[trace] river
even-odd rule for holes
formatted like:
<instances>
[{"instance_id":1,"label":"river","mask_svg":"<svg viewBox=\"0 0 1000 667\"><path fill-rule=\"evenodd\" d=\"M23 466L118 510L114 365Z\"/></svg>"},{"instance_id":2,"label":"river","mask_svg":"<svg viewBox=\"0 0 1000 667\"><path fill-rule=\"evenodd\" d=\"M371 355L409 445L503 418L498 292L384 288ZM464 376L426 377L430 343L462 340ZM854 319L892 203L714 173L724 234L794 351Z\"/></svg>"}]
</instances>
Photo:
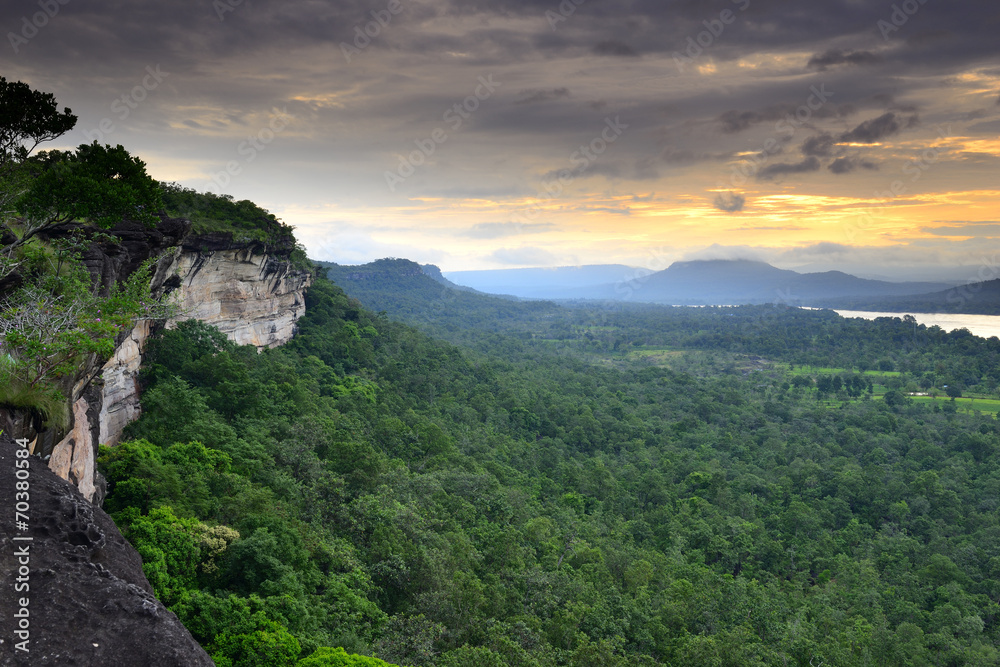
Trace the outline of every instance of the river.
<instances>
[{"instance_id":1,"label":"river","mask_svg":"<svg viewBox=\"0 0 1000 667\"><path fill-rule=\"evenodd\" d=\"M968 329L972 334L985 338L996 336L1000 337L1000 316L965 314L898 313L878 312L843 310L834 310L840 315L847 318L861 318L871 320L881 317L894 317L901 318L906 314L912 315L918 323L928 326L938 326L947 331L963 328Z\"/></svg>"}]
</instances>

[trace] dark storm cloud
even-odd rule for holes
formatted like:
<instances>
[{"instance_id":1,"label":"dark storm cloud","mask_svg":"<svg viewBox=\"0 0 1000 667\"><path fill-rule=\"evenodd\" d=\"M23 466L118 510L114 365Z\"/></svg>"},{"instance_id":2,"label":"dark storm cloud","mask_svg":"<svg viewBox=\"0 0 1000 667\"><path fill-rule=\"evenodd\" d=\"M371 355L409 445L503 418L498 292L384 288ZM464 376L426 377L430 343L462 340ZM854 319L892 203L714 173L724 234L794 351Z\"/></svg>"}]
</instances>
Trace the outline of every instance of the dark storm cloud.
<instances>
[{"instance_id":1,"label":"dark storm cloud","mask_svg":"<svg viewBox=\"0 0 1000 667\"><path fill-rule=\"evenodd\" d=\"M754 125L766 120L763 114L755 111L744 111L730 110L721 115L718 119L724 132L731 133L737 133L747 129Z\"/></svg>"},{"instance_id":2,"label":"dark storm cloud","mask_svg":"<svg viewBox=\"0 0 1000 667\"><path fill-rule=\"evenodd\" d=\"M814 68L820 71L824 71L833 66L840 65L869 65L881 62L882 58L876 53L869 51L847 51L835 49L812 56L808 62L807 67Z\"/></svg>"},{"instance_id":3,"label":"dark storm cloud","mask_svg":"<svg viewBox=\"0 0 1000 667\"><path fill-rule=\"evenodd\" d=\"M401 0L401 10L350 64L340 52L342 43L353 47L360 31L386 9L387 0L346 0L335 3L291 3L278 0L245 1L170 0L154 3L131 0L109 6L71 2L18 54L0 52L0 66L7 58L28 69L56 64L65 71L83 71L84 78L128 71L128 64L162 61L181 73L209 69L214 59L275 50L276 67L292 66L292 49L321 45L330 49L326 66L336 71L361 63L375 51L389 51L434 59L451 52L464 54L468 62L484 68L518 62L544 62L556 57L592 54L614 56L683 52L687 43L728 8L736 17L704 52L703 59L729 60L762 50L777 52L811 48L825 41L849 37L859 45L852 49L830 48L813 55L814 69L849 70L837 64L874 64L868 81L855 80L839 89L838 105L843 103L850 89L891 90L904 95L910 83L899 75L909 69L953 70L959 62L970 63L995 52L995 41L983 7L925 5L898 34L885 41L874 26L892 10L879 0L825 0L810 4L807 12L790 0L753 0L742 13L741 4L726 0L663 3L650 0L591 2L580 5L552 30L545 12L560 12L560 4L552 0L459 1ZM723 121L728 133L771 119L780 108L732 112ZM33 3L0 3L0 27L16 30ZM473 29L443 32L434 28L445 17L481 17ZM945 34L928 47L914 37L931 25ZM509 28L502 18L537 19L536 31ZM220 89L230 96L264 97L264 91L238 91L224 85ZM272 85L292 85L296 81L274 78ZM881 63L868 62L877 48ZM206 81L206 95L217 90ZM218 5L233 10L219 12Z\"/></svg>"},{"instance_id":4,"label":"dark storm cloud","mask_svg":"<svg viewBox=\"0 0 1000 667\"><path fill-rule=\"evenodd\" d=\"M615 40L604 40L595 45L593 49L594 53L600 55L624 57L635 57L638 55L635 50L626 44Z\"/></svg>"},{"instance_id":5,"label":"dark storm cloud","mask_svg":"<svg viewBox=\"0 0 1000 667\"><path fill-rule=\"evenodd\" d=\"M372 41L372 49L397 48L405 52L431 54L453 51L474 54L485 64L518 61L591 51L604 55L683 52L690 38L695 38L726 9L737 17L713 42L705 54L724 61L763 49L782 51L813 49L828 40L850 37L859 45L853 49L829 48L810 59L814 69L847 64L877 65L877 59L914 68L929 67L945 71L995 53L993 9L985 3L935 3L924 5L899 32L883 38L875 24L889 17L893 8L883 0L826 0L810 3L807 12L793 0L685 1L666 3L650 0L585 2L563 17L555 0L401 1L401 9ZM70 2L46 28L38 43L24 47L26 58L51 62L83 55L107 68L115 68L122 55L177 58L193 65L210 55L221 56L293 46L351 43L361 28L386 9L387 0L342 0L336 3L259 0L237 3L233 0L170 0L154 3L129 0L113 4ZM443 17L463 17L538 19L535 34L498 25L451 34L421 32ZM38 10L34 2L5 2L0 10L0 25L16 32L24 16ZM558 13L564 20L551 25L546 12ZM932 27L939 35L929 42L923 37Z\"/></svg>"},{"instance_id":6,"label":"dark storm cloud","mask_svg":"<svg viewBox=\"0 0 1000 667\"><path fill-rule=\"evenodd\" d=\"M794 118L796 114L804 105L788 102L779 104L774 104L755 110L729 110L720 115L714 120L722 126L722 131L728 134L740 133L762 123L773 123ZM837 104L829 103L814 109L807 107L810 119L818 120L834 118L845 118L855 113L858 108L852 104ZM802 102L808 102L811 92L808 87L803 91L794 91L802 97ZM841 86L840 94L848 95L848 90ZM789 95L788 91L782 94Z\"/></svg>"},{"instance_id":7,"label":"dark storm cloud","mask_svg":"<svg viewBox=\"0 0 1000 667\"><path fill-rule=\"evenodd\" d=\"M887 46L890 53L880 56L894 61L952 69L956 61L970 62L996 49L989 20L994 10L985 3L928 3L897 33L884 40L875 23L891 15L891 4L881 0L828 0L810 3L807 11L791 0L752 0L742 12L743 1L736 3L728 0L665 2L638 0L583 3L552 29L545 12L560 13L560 3L553 0L478 1L454 0L448 2L401 0L402 11L391 20L372 48L401 44L421 53L449 50L486 51L482 46L490 45L488 58L496 62L533 57L537 51L551 55L586 50L608 55L679 52L726 8L737 17L710 46L710 57L728 59L762 48L778 50L812 49L827 40L851 36L859 45L851 50L831 48L813 56L814 67L868 63L869 53ZM236 4L219 17L218 5L227 5L227 1L175 0L154 3L135 0L108 5L80 1L69 3L56 18L73 24L73 30L60 30L55 21L48 29L60 31L59 41L50 40L43 50L55 59L84 48L97 55L127 51L202 55L207 52L219 55L291 44L351 42L357 26L372 20L371 12L385 11L387 0L342 0L336 3L257 0ZM407 30L445 16L538 19L538 32L526 39L503 27L493 27L448 37L439 33L420 39ZM0 11L0 25L15 29L34 3L7 2ZM928 46L916 37L932 27L942 35Z\"/></svg>"},{"instance_id":8,"label":"dark storm cloud","mask_svg":"<svg viewBox=\"0 0 1000 667\"><path fill-rule=\"evenodd\" d=\"M744 209L746 201L746 197L742 194L730 192L724 193L717 193L713 201L713 206L717 209L726 212L739 212Z\"/></svg>"},{"instance_id":9,"label":"dark storm cloud","mask_svg":"<svg viewBox=\"0 0 1000 667\"><path fill-rule=\"evenodd\" d=\"M562 98L566 98L570 97L570 92L568 88L564 87L545 90L524 90L519 93L519 97L515 100L514 104L530 104L550 101Z\"/></svg>"},{"instance_id":10,"label":"dark storm cloud","mask_svg":"<svg viewBox=\"0 0 1000 667\"><path fill-rule=\"evenodd\" d=\"M353 0L335 3L284 3L272 0L239 3L235 1L171 0L155 3L128 0L111 4L69 2L18 55L24 60L38 63L73 58L81 65L100 71L122 66L121 56L145 59L169 58L192 65L206 58L286 44L330 41L335 43L352 38L355 25L372 19L367 10L376 8L378 3ZM21 16L38 9L33 2L5 2L0 9L0 25L10 30L21 24Z\"/></svg>"},{"instance_id":11,"label":"dark storm cloud","mask_svg":"<svg viewBox=\"0 0 1000 667\"><path fill-rule=\"evenodd\" d=\"M448 135L407 184L409 194L468 197L485 183L510 197L538 191L540 172L548 179L573 166L569 157L600 135L607 117L619 115L631 129L580 175L580 189L603 186L598 175L628 195L630 186L644 190L703 192L730 171L726 163L755 152L765 158L756 174L762 182L816 171L845 192L853 180L832 178L875 164L847 156L837 142L874 144L904 132L917 110L937 124L941 112L926 102L930 92L940 97L957 88L978 94L974 106L994 109L995 86L957 76L997 63L995 3L931 1L885 38L876 23L891 16L893 0L587 0L399 0L402 9L368 38L363 30L385 12L390 0L291 1L285 0L122 0L110 4L72 0L17 54L5 42L0 49L0 72L28 78L79 112L90 103L87 129L108 112L109 103L141 80L144 66L160 63L172 76L127 121L138 123L161 114L161 136L127 135L126 123L109 140L145 139L144 145L191 165L184 173L198 173L207 158L217 171L259 121L253 115L286 105L297 123L246 170L269 168L268 178L308 182L325 197L379 207L387 194L381 175L441 127ZM456 130L443 122L441 114L473 92L477 78L495 72L504 85ZM37 0L0 2L0 35L19 30L23 17L38 10ZM671 59L698 39L708 44L684 73ZM730 213L747 206L741 195L702 200ZM726 9L735 17L707 41L702 34ZM805 109L809 112L790 137L778 125ZM805 107L819 85L833 94L819 108ZM473 227L484 238L499 238L507 227ZM865 151L888 165L890 146ZM681 181L689 172L707 178L699 185ZM342 45L359 49L348 61ZM778 145L761 154L768 138ZM997 123L992 112L980 126Z\"/></svg>"},{"instance_id":12,"label":"dark storm cloud","mask_svg":"<svg viewBox=\"0 0 1000 667\"><path fill-rule=\"evenodd\" d=\"M838 141L842 143L863 143L872 144L896 134L903 129L915 126L918 121L915 116L903 119L893 112L887 112L881 116L863 122L850 131L840 135Z\"/></svg>"},{"instance_id":13,"label":"dark storm cloud","mask_svg":"<svg viewBox=\"0 0 1000 667\"><path fill-rule=\"evenodd\" d=\"M818 158L814 156L810 156L798 163L780 163L768 165L761 169L757 175L758 179L766 181L773 180L785 175L806 173L818 171L822 166Z\"/></svg>"},{"instance_id":14,"label":"dark storm cloud","mask_svg":"<svg viewBox=\"0 0 1000 667\"><path fill-rule=\"evenodd\" d=\"M590 163L584 168L569 165L565 168L551 170L543 174L540 179L544 183L562 180L581 178L591 176L599 176L610 179L617 179L630 170L624 168L620 163L605 159L600 162Z\"/></svg>"},{"instance_id":15,"label":"dark storm cloud","mask_svg":"<svg viewBox=\"0 0 1000 667\"><path fill-rule=\"evenodd\" d=\"M829 171L836 175L840 175L850 173L858 169L873 170L878 170L878 166L876 163L860 158L846 156L835 159L828 167Z\"/></svg>"},{"instance_id":16,"label":"dark storm cloud","mask_svg":"<svg viewBox=\"0 0 1000 667\"><path fill-rule=\"evenodd\" d=\"M725 133L738 133L765 122L774 122L794 113L795 107L789 104L784 105L770 106L760 110L730 110L720 115L717 119Z\"/></svg>"},{"instance_id":17,"label":"dark storm cloud","mask_svg":"<svg viewBox=\"0 0 1000 667\"><path fill-rule=\"evenodd\" d=\"M801 145L801 152L807 156L828 157L832 154L835 143L834 137L826 132L809 138Z\"/></svg>"}]
</instances>

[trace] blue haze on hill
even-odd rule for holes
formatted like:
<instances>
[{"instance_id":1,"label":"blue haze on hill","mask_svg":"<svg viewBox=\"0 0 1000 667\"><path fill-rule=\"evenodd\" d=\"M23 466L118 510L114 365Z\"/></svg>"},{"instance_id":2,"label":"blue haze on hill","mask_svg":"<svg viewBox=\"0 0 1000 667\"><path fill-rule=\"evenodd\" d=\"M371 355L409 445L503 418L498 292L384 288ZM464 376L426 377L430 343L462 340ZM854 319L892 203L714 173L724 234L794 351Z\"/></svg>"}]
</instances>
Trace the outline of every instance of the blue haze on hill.
<instances>
[{"instance_id":1,"label":"blue haze on hill","mask_svg":"<svg viewBox=\"0 0 1000 667\"><path fill-rule=\"evenodd\" d=\"M937 282L894 282L864 279L838 271L803 273L777 268L763 262L747 260L700 260L675 263L663 271L653 272L620 265L605 265L543 269L522 269L445 272L444 277L451 281L483 292L529 298L565 300L607 299L670 304L711 304L778 303L820 305L824 300L858 298L875 299L925 294L951 288L950 284Z\"/></svg>"}]
</instances>

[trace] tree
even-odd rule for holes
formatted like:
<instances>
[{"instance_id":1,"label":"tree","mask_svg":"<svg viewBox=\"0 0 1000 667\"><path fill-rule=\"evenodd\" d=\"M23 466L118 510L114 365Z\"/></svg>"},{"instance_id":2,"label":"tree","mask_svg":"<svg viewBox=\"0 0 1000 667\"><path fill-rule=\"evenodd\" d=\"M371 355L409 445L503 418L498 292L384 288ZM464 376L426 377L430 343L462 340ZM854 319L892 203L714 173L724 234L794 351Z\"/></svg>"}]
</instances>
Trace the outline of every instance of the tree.
<instances>
[{"instance_id":1,"label":"tree","mask_svg":"<svg viewBox=\"0 0 1000 667\"><path fill-rule=\"evenodd\" d=\"M69 109L59 111L53 94L33 90L22 82L9 82L0 76L0 223L9 223L14 213L23 216L17 225L10 225L18 238L5 244L3 250L7 274L11 271L12 251L46 228L72 220L80 220L105 229L126 217L146 223L154 223L156 214L162 207L159 185L146 174L145 164L120 146L82 145L74 152L52 151L31 155L40 144L60 137L75 126L77 118ZM0 279L5 275L5 268L0 264Z\"/></svg>"},{"instance_id":2,"label":"tree","mask_svg":"<svg viewBox=\"0 0 1000 667\"><path fill-rule=\"evenodd\" d=\"M485 647L479 647L463 646L444 655L437 663L440 667L504 667L507 663L496 653Z\"/></svg>"},{"instance_id":3,"label":"tree","mask_svg":"<svg viewBox=\"0 0 1000 667\"><path fill-rule=\"evenodd\" d=\"M953 401L957 398L962 396L962 390L960 386L954 383L946 386L945 390L947 394Z\"/></svg>"},{"instance_id":4,"label":"tree","mask_svg":"<svg viewBox=\"0 0 1000 667\"><path fill-rule=\"evenodd\" d=\"M41 412L49 423L64 422L66 417L53 418L61 401L60 384L65 390L88 354L104 359L112 353L117 334L134 326L136 319L169 316L150 295L150 262L116 285L109 296L99 296L80 260L80 247L95 242L95 235L125 218L152 223L161 207L158 184L146 174L145 164L120 146L82 145L74 152L52 151L31 155L41 143L58 138L74 126L77 118L67 109L60 112L52 95L0 77L0 298L0 339L6 362L0 369L0 403ZM43 243L38 234L66 222L81 222L78 238L62 237Z\"/></svg>"},{"instance_id":5,"label":"tree","mask_svg":"<svg viewBox=\"0 0 1000 667\"><path fill-rule=\"evenodd\" d=\"M376 658L347 653L343 648L320 647L316 651L306 658L300 660L295 667L396 667L390 663Z\"/></svg>"},{"instance_id":6,"label":"tree","mask_svg":"<svg viewBox=\"0 0 1000 667\"><path fill-rule=\"evenodd\" d=\"M4 77L0 77L0 228L14 214L15 203L27 189L27 176L21 168L33 150L43 142L55 139L71 129L76 124L76 118L69 109L59 112L53 95L32 90L28 85L21 82L8 82ZM10 248L5 247L0 254L0 281L19 267Z\"/></svg>"},{"instance_id":7,"label":"tree","mask_svg":"<svg viewBox=\"0 0 1000 667\"><path fill-rule=\"evenodd\" d=\"M883 398L886 404L893 408L905 406L908 402L908 398L899 391L895 389L891 389L885 393Z\"/></svg>"},{"instance_id":8,"label":"tree","mask_svg":"<svg viewBox=\"0 0 1000 667\"><path fill-rule=\"evenodd\" d=\"M141 268L115 286L108 297L94 296L82 266L65 275L43 275L0 299L0 343L9 363L0 372L0 398L11 404L18 405L12 399L15 393L25 396L26 408L41 395L59 396L59 382L74 376L86 355L93 354L105 359L113 353L116 337L120 332L132 329L137 319L170 317L176 309L153 298L150 291L151 262L146 262Z\"/></svg>"},{"instance_id":9,"label":"tree","mask_svg":"<svg viewBox=\"0 0 1000 667\"><path fill-rule=\"evenodd\" d=\"M23 82L9 82L0 75L0 164L5 168L14 163L22 161L41 143L55 139L67 132L75 126L77 118L68 107L59 113L54 95L33 90Z\"/></svg>"},{"instance_id":10,"label":"tree","mask_svg":"<svg viewBox=\"0 0 1000 667\"><path fill-rule=\"evenodd\" d=\"M25 191L15 202L15 210L22 215L19 238L10 245L15 248L25 243L40 232L65 222L82 221L96 227L106 229L126 218L149 225L155 224L162 205L159 186L146 172L145 163L137 157L132 156L120 145L113 148L95 143L78 146L77 152L49 151L28 159L25 163L29 176L29 183Z\"/></svg>"},{"instance_id":11,"label":"tree","mask_svg":"<svg viewBox=\"0 0 1000 667\"><path fill-rule=\"evenodd\" d=\"M172 604L179 599L184 591L195 587L198 568L203 559L200 535L206 531L198 528L199 522L193 519L179 519L170 507L155 508L146 516L141 515L136 507L130 507L120 513L117 519L124 529L123 534L136 549L142 559L144 572L158 598L166 604Z\"/></svg>"},{"instance_id":12,"label":"tree","mask_svg":"<svg viewBox=\"0 0 1000 667\"><path fill-rule=\"evenodd\" d=\"M266 617L263 612L257 612L246 622L232 625L215 638L214 644L209 647L213 660L219 667L293 667L297 662L301 649L299 641L281 624Z\"/></svg>"},{"instance_id":13,"label":"tree","mask_svg":"<svg viewBox=\"0 0 1000 667\"><path fill-rule=\"evenodd\" d=\"M23 82L9 82L0 75L0 223L12 213L10 207L22 191L23 182L18 173L18 169L35 149L42 143L59 137L74 127L77 117L67 108L59 112L53 95L33 90Z\"/></svg>"}]
</instances>

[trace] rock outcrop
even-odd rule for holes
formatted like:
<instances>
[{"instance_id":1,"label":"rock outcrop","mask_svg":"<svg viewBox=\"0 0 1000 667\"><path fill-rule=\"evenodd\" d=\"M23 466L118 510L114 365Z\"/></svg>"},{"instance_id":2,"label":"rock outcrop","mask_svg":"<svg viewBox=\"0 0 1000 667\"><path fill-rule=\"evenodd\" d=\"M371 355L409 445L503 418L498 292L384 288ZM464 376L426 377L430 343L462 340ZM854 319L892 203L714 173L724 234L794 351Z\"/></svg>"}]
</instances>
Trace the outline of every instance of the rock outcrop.
<instances>
[{"instance_id":1,"label":"rock outcrop","mask_svg":"<svg viewBox=\"0 0 1000 667\"><path fill-rule=\"evenodd\" d=\"M183 241L190 233L191 225L190 221L163 216L154 228L126 221L109 230L107 239L87 245L82 251L82 263L90 275L92 283L105 297L117 282L125 279L150 258L160 258L156 268L155 287L166 282L168 270ZM0 427L9 435L26 438L31 441L33 452L48 455L69 437L66 429L56 427L44 428L40 415L17 410L0 408ZM101 405L100 392L94 392L92 382L102 374L102 368L99 360L93 355L83 361L75 376L68 379L62 390L70 399L69 411L71 418L78 410L77 401L86 393L88 397L87 415L95 416ZM51 228L39 236L46 240L73 237L81 232L81 226L75 222ZM21 278L15 271L0 289L14 289L20 282ZM92 440L97 441L96 425ZM76 428L71 422L70 429Z\"/></svg>"},{"instance_id":2,"label":"rock outcrop","mask_svg":"<svg viewBox=\"0 0 1000 667\"><path fill-rule=\"evenodd\" d=\"M80 493L89 501L95 500L95 464L96 448L92 437L90 420L88 416L89 404L86 398L81 397L73 404L73 427L69 434L53 450L49 463L50 469L59 477L77 486ZM98 504L103 498L103 494L97 500Z\"/></svg>"},{"instance_id":3,"label":"rock outcrop","mask_svg":"<svg viewBox=\"0 0 1000 667\"><path fill-rule=\"evenodd\" d=\"M138 374L142 359L142 351L153 330L153 323L147 319L139 322L117 347L113 356L104 365L101 373L100 400L100 409L97 419L98 443L112 445L118 444L123 429L140 415Z\"/></svg>"},{"instance_id":4,"label":"rock outcrop","mask_svg":"<svg viewBox=\"0 0 1000 667\"><path fill-rule=\"evenodd\" d=\"M194 237L188 240L153 281L169 292L182 311L180 316L166 324L169 328L181 320L197 319L217 327L238 345L255 345L259 349L285 344L294 334L296 321L303 315L305 307L304 293L311 280L310 273L292 269L289 263L260 246L224 247L200 248L195 245L205 237ZM102 369L97 441L102 444L117 445L125 425L138 418L140 412L138 374L146 341L155 330L152 321L141 321L122 341Z\"/></svg>"},{"instance_id":5,"label":"rock outcrop","mask_svg":"<svg viewBox=\"0 0 1000 667\"><path fill-rule=\"evenodd\" d=\"M73 485L57 476L36 457L29 457L27 529L21 530L9 521L0 522L0 661L2 665L41 667L89 666L128 667L147 665L161 667L210 667L214 663L175 616L156 599L142 569L142 560L106 513L83 497ZM15 444L4 436L0 440L0 504L12 513L15 506ZM17 636L17 631L27 632L27 653L16 648L26 635ZM26 609L28 614L23 621L16 616Z\"/></svg>"},{"instance_id":6,"label":"rock outcrop","mask_svg":"<svg viewBox=\"0 0 1000 667\"><path fill-rule=\"evenodd\" d=\"M0 409L0 425L10 435L30 439L34 453L49 456L53 472L76 485L85 498L99 504L103 499L104 485L95 469L97 444L117 445L126 425L140 416L139 370L146 341L160 326L172 326L179 320L195 318L214 325L238 344L252 344L260 349L285 344L294 334L296 321L305 311L305 291L311 280L311 273L294 269L288 260L295 240L276 247L255 241L239 242L226 232L192 236L188 220L163 217L154 230L126 221L108 232L115 240L91 244L83 253L83 261L95 285L104 293L138 269L147 259L157 259L152 278L153 294L170 294L180 308L180 316L169 322L140 321L133 330L122 335L112 357L101 366L93 358L87 361L65 393L70 397L72 423L69 432L42 428L39 419ZM72 234L74 224L52 231L51 236Z\"/></svg>"},{"instance_id":7,"label":"rock outcrop","mask_svg":"<svg viewBox=\"0 0 1000 667\"><path fill-rule=\"evenodd\" d=\"M260 348L273 347L287 342L294 333L295 323L304 312L305 302L303 295L310 278L308 273L292 270L288 263L263 252L257 247L197 252L186 251L179 255L173 269L182 279L175 296L182 310L181 319L194 318L215 326L237 344L251 344Z\"/></svg>"}]
</instances>

